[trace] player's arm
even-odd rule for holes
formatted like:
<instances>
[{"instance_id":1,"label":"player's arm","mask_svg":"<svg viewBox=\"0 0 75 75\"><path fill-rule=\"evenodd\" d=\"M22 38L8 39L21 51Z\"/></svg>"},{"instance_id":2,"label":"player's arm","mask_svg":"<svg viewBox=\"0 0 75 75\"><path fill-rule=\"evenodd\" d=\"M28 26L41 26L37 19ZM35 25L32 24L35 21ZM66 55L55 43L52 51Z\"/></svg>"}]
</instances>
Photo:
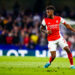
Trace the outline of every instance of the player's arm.
<instances>
[{"instance_id":1,"label":"player's arm","mask_svg":"<svg viewBox=\"0 0 75 75\"><path fill-rule=\"evenodd\" d=\"M61 19L61 23L64 24L65 27L74 32L75 32L75 29L71 27L71 25L66 23L64 19L62 17Z\"/></svg>"},{"instance_id":2,"label":"player's arm","mask_svg":"<svg viewBox=\"0 0 75 75\"><path fill-rule=\"evenodd\" d=\"M75 29L71 27L72 26L66 23L64 23L65 27L69 29L74 32L75 32Z\"/></svg>"},{"instance_id":3,"label":"player's arm","mask_svg":"<svg viewBox=\"0 0 75 75\"><path fill-rule=\"evenodd\" d=\"M40 28L41 31L47 34L51 34L52 33L51 30L47 30L46 31L45 26L41 25Z\"/></svg>"},{"instance_id":4,"label":"player's arm","mask_svg":"<svg viewBox=\"0 0 75 75\"><path fill-rule=\"evenodd\" d=\"M51 34L52 33L51 30L46 30L45 26L46 28L46 24L44 19L43 18L42 25L40 26L40 30L45 33L47 34Z\"/></svg>"}]
</instances>

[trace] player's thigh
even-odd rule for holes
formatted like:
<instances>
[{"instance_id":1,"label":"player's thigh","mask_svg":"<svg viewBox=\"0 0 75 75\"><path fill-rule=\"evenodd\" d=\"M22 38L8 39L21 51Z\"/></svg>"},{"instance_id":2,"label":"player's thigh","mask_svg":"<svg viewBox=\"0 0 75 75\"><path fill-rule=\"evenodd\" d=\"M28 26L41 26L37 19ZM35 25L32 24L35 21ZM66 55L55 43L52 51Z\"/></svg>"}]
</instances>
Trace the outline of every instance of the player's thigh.
<instances>
[{"instance_id":1,"label":"player's thigh","mask_svg":"<svg viewBox=\"0 0 75 75\"><path fill-rule=\"evenodd\" d=\"M48 48L50 52L55 51L56 51L57 46L58 45L53 42L48 42Z\"/></svg>"},{"instance_id":2,"label":"player's thigh","mask_svg":"<svg viewBox=\"0 0 75 75\"><path fill-rule=\"evenodd\" d=\"M65 39L62 37L61 39L60 37L59 43L58 41L59 46L63 49L68 46L68 45Z\"/></svg>"}]
</instances>

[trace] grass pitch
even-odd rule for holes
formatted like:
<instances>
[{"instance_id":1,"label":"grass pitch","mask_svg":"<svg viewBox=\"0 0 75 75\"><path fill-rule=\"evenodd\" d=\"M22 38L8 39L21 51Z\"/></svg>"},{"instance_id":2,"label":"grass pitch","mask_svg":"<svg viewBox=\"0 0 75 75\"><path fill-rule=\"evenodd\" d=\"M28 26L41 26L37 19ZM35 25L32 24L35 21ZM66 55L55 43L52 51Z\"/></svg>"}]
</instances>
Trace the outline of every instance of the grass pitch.
<instances>
[{"instance_id":1,"label":"grass pitch","mask_svg":"<svg viewBox=\"0 0 75 75\"><path fill-rule=\"evenodd\" d=\"M70 69L70 67L69 60L66 58L56 58L53 62L49 68L45 69L43 67L46 62L48 62L49 58L45 58L31 57L15 57L13 56L9 57L5 56L1 56L0 59L0 75L75 75L75 70L74 69ZM74 65L75 63L75 57L74 59Z\"/></svg>"}]
</instances>

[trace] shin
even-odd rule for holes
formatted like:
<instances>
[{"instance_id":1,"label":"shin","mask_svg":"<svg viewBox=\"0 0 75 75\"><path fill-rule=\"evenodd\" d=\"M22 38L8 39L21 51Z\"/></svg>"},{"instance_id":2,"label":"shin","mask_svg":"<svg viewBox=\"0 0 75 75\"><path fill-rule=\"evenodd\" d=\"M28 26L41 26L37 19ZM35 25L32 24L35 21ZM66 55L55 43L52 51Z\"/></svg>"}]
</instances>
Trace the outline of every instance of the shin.
<instances>
[{"instance_id":1,"label":"shin","mask_svg":"<svg viewBox=\"0 0 75 75\"><path fill-rule=\"evenodd\" d=\"M70 63L71 67L73 64L73 59L72 54L69 48L70 47L65 47L64 49L67 53Z\"/></svg>"},{"instance_id":2,"label":"shin","mask_svg":"<svg viewBox=\"0 0 75 75\"><path fill-rule=\"evenodd\" d=\"M49 61L50 64L55 58L56 56L56 51L51 51L51 55Z\"/></svg>"}]
</instances>

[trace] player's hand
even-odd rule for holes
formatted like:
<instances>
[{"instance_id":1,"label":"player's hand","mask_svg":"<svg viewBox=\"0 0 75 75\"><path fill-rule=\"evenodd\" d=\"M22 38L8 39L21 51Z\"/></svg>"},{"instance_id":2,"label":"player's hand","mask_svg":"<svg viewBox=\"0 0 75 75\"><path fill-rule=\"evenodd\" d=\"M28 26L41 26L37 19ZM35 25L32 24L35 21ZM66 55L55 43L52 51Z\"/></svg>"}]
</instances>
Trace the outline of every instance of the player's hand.
<instances>
[{"instance_id":1,"label":"player's hand","mask_svg":"<svg viewBox=\"0 0 75 75\"><path fill-rule=\"evenodd\" d=\"M52 33L51 29L50 31L49 29L47 32L48 35Z\"/></svg>"}]
</instances>

